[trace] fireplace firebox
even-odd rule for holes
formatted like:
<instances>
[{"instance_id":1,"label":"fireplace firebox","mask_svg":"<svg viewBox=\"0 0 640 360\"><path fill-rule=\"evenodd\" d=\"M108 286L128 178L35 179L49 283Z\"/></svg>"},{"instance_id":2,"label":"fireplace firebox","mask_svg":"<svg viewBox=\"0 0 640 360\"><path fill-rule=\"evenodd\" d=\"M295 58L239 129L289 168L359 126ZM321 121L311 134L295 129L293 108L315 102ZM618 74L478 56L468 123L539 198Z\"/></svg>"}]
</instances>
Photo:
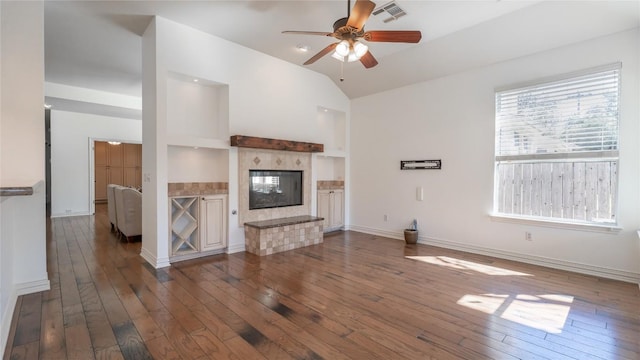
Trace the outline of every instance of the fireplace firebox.
<instances>
[{"instance_id":1,"label":"fireplace firebox","mask_svg":"<svg viewBox=\"0 0 640 360\"><path fill-rule=\"evenodd\" d=\"M271 208L303 205L303 171L291 170L249 170L249 210Z\"/></svg>"}]
</instances>

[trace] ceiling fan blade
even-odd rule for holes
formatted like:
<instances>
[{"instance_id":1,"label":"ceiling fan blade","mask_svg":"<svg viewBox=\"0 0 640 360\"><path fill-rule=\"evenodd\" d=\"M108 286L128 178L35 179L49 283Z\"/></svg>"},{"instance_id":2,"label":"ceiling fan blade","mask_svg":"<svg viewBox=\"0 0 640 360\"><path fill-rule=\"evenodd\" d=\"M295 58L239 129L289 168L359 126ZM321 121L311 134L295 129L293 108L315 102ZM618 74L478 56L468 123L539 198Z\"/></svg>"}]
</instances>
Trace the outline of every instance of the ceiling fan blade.
<instances>
[{"instance_id":1,"label":"ceiling fan blade","mask_svg":"<svg viewBox=\"0 0 640 360\"><path fill-rule=\"evenodd\" d=\"M369 0L357 0L353 8L349 17L346 25L354 28L360 30L363 28L365 23L371 14L375 7L375 3Z\"/></svg>"},{"instance_id":2,"label":"ceiling fan blade","mask_svg":"<svg viewBox=\"0 0 640 360\"><path fill-rule=\"evenodd\" d=\"M367 51L360 59L360 61L367 69L376 66L378 63L374 56L372 55L370 51Z\"/></svg>"},{"instance_id":3,"label":"ceiling fan blade","mask_svg":"<svg viewBox=\"0 0 640 360\"><path fill-rule=\"evenodd\" d=\"M311 35L315 35L330 36L333 34L331 33L324 32L308 31L282 31L283 34L294 34Z\"/></svg>"},{"instance_id":4,"label":"ceiling fan blade","mask_svg":"<svg viewBox=\"0 0 640 360\"><path fill-rule=\"evenodd\" d=\"M404 30L396 31L391 30L389 31L369 31L364 34L363 39L367 41L374 42L393 42L414 43L418 43L421 39L421 31L402 31Z\"/></svg>"},{"instance_id":5,"label":"ceiling fan blade","mask_svg":"<svg viewBox=\"0 0 640 360\"><path fill-rule=\"evenodd\" d=\"M304 65L309 65L313 63L322 57L334 50L337 45L337 43L332 43L319 52L304 63Z\"/></svg>"}]
</instances>

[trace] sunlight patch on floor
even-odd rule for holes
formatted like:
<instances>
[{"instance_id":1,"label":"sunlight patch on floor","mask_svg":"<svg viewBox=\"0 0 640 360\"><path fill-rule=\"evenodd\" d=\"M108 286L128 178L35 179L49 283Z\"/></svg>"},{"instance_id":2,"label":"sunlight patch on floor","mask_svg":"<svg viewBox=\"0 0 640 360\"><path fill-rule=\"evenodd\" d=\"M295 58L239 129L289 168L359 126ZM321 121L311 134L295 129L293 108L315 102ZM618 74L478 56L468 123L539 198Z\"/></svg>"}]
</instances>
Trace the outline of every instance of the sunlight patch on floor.
<instances>
[{"instance_id":1,"label":"sunlight patch on floor","mask_svg":"<svg viewBox=\"0 0 640 360\"><path fill-rule=\"evenodd\" d=\"M532 276L532 275L507 269L487 265L464 260L443 256L405 256L405 258L409 259L456 269L465 270L470 270L489 275L506 276Z\"/></svg>"},{"instance_id":2,"label":"sunlight patch on floor","mask_svg":"<svg viewBox=\"0 0 640 360\"><path fill-rule=\"evenodd\" d=\"M510 295L486 294L477 295L471 294L467 294L458 300L456 304L475 310L483 312L487 314L497 314L502 318L522 325L552 333L561 333L564 326L570 310L570 305L573 301L573 297L568 295L554 294L533 295L521 294L514 297Z\"/></svg>"},{"instance_id":3,"label":"sunlight patch on floor","mask_svg":"<svg viewBox=\"0 0 640 360\"><path fill-rule=\"evenodd\" d=\"M460 305L489 314L492 314L496 312L508 297L508 295L485 294L481 295L475 295L467 294L457 301L457 304Z\"/></svg>"}]
</instances>

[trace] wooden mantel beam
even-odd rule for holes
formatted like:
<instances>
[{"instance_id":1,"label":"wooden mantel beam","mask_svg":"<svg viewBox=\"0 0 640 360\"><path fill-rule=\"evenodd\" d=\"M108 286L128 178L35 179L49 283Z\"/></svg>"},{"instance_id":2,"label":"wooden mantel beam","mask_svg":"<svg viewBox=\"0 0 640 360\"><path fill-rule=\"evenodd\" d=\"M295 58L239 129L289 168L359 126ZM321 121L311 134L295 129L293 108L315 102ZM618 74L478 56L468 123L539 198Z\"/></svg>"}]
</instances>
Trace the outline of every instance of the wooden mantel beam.
<instances>
[{"instance_id":1,"label":"wooden mantel beam","mask_svg":"<svg viewBox=\"0 0 640 360\"><path fill-rule=\"evenodd\" d=\"M324 144L309 143L287 140L273 139L238 135L230 136L230 142L231 146L262 149L279 150L301 152L324 152Z\"/></svg>"}]
</instances>

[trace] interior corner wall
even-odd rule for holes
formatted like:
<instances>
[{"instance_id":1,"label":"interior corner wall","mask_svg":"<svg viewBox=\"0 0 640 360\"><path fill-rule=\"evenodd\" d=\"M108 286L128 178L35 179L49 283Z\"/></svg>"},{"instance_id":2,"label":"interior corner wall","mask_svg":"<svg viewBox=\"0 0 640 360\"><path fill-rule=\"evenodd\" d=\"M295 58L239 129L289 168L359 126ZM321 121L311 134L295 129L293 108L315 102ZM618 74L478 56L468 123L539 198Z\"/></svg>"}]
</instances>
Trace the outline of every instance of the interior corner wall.
<instances>
[{"instance_id":1,"label":"interior corner wall","mask_svg":"<svg viewBox=\"0 0 640 360\"><path fill-rule=\"evenodd\" d=\"M640 254L636 231L640 226L640 144L639 73L640 41L639 30L635 29L480 68L353 100L351 118L351 229L401 238L401 233L414 219L418 220L421 242L621 279L640 282ZM620 61L622 65L621 76L620 151L618 224L624 229L619 233L590 232L492 221L489 216L493 208L495 89ZM442 170L399 170L400 160L442 159ZM424 201L416 201L416 187L424 187ZM524 232L532 232L533 241L525 241Z\"/></svg>"},{"instance_id":2,"label":"interior corner wall","mask_svg":"<svg viewBox=\"0 0 640 360\"><path fill-rule=\"evenodd\" d=\"M140 143L142 139L142 122L137 120L109 117L90 114L62 111L52 109L51 114L51 197L51 217L82 215L88 215L91 209L90 202L91 196L90 175L93 152L91 148L90 139L103 140L118 140L124 142Z\"/></svg>"},{"instance_id":3,"label":"interior corner wall","mask_svg":"<svg viewBox=\"0 0 640 360\"><path fill-rule=\"evenodd\" d=\"M143 178L143 245L142 256L153 264L153 259L168 257L168 211L167 172L172 170L167 167L167 112L166 105L168 74L177 74L229 86L229 134L254 136L310 142L324 142L318 135L322 133L316 120L318 105L348 113L350 101L333 82L325 76L192 28L160 17L155 17L143 36ZM236 149L232 147L229 151L228 175L229 179L229 251L235 251L244 247L244 232L236 214L232 211L238 209L238 158ZM147 243L146 239L154 239L154 244Z\"/></svg>"},{"instance_id":4,"label":"interior corner wall","mask_svg":"<svg viewBox=\"0 0 640 360\"><path fill-rule=\"evenodd\" d=\"M0 184L12 184L37 185L33 196L0 197L0 352L4 353L13 311L18 295L49 289L46 261L45 202L43 188L45 173L45 140L43 99L44 95L44 7L43 1L25 2L0 1L0 87Z\"/></svg>"}]
</instances>

